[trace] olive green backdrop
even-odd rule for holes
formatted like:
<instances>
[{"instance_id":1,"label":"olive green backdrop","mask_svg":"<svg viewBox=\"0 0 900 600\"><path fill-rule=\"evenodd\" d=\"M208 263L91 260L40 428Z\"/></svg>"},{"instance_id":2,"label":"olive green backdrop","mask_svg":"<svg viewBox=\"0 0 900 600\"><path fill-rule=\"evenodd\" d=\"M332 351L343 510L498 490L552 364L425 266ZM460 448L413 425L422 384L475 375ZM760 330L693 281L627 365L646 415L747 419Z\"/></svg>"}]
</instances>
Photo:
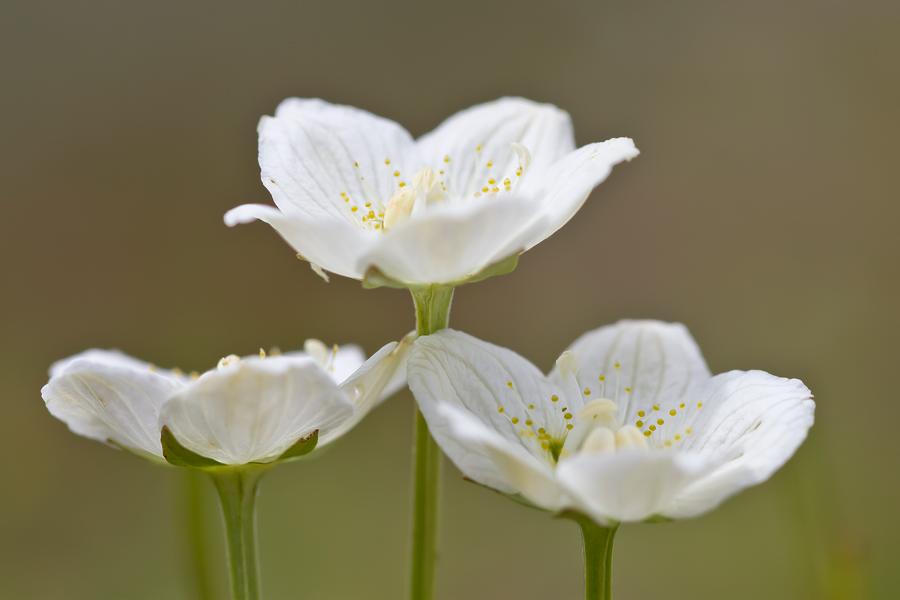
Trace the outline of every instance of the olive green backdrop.
<instances>
[{"instance_id":1,"label":"olive green backdrop","mask_svg":"<svg viewBox=\"0 0 900 600\"><path fill-rule=\"evenodd\" d=\"M898 484L900 224L900 2L781 2L273 2L4 1L0 12L0 599L185 599L193 597L179 532L184 475L75 436L46 412L39 394L50 362L89 347L117 348L160 365L203 370L228 353L248 354L262 347L298 348L306 337L362 344L369 353L413 328L412 300L401 290L367 290L339 276L324 284L265 224L226 229L221 215L238 203L271 201L258 179L255 124L287 96L317 96L387 115L420 136L456 110L503 95L520 95L557 104L572 113L579 143L633 136L643 155L617 168L568 226L524 256L516 272L457 290L451 325L515 350L545 369L579 333L627 316L683 321L692 330L714 371L756 368L804 380L817 396L817 422L805 447L773 479L692 522L623 526L618 534L614 585L617 599L890 598L900 597ZM395 599L405 597L413 403L405 390L319 459L275 469L262 484L260 539L267 599ZM438 591L441 599L579 598L582 583L580 539L576 526L524 508L469 483L446 462ZM218 509L210 493L207 507L213 574L225 590Z\"/></svg>"}]
</instances>

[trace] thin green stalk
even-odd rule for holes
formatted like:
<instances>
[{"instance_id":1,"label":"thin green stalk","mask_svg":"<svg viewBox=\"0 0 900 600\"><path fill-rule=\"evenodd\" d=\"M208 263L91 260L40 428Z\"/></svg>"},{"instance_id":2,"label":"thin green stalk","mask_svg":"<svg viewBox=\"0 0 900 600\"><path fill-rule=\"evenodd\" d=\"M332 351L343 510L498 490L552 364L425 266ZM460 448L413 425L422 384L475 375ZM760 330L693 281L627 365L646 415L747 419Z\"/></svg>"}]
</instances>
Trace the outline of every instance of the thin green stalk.
<instances>
[{"instance_id":1,"label":"thin green stalk","mask_svg":"<svg viewBox=\"0 0 900 600\"><path fill-rule=\"evenodd\" d=\"M432 600L434 596L435 564L437 551L438 509L441 452L428 430L426 421L417 406L416 410L415 429L414 489L411 576L410 596L412 600ZM428 335L447 327L451 302L454 290L453 286L433 285L423 289L412 290L416 311L416 329L419 336Z\"/></svg>"},{"instance_id":2,"label":"thin green stalk","mask_svg":"<svg viewBox=\"0 0 900 600\"><path fill-rule=\"evenodd\" d=\"M204 483L201 472L196 469L184 469L184 490L185 530L187 534L190 553L191 573L194 592L191 596L201 600L213 600L213 589L209 576L205 540L202 517L203 513L203 492L202 487Z\"/></svg>"},{"instance_id":3,"label":"thin green stalk","mask_svg":"<svg viewBox=\"0 0 900 600\"><path fill-rule=\"evenodd\" d=\"M581 528L583 543L583 552L585 575L585 600L611 600L612 560L614 538L618 528L618 523L608 527L599 526L589 518L579 513L572 511L566 511L558 516L575 521Z\"/></svg>"},{"instance_id":4,"label":"thin green stalk","mask_svg":"<svg viewBox=\"0 0 900 600\"><path fill-rule=\"evenodd\" d=\"M255 504L259 481L262 475L270 467L261 465L240 465L235 466L205 469L215 484L220 498L225 522L232 587L234 600L261 600Z\"/></svg>"}]
</instances>

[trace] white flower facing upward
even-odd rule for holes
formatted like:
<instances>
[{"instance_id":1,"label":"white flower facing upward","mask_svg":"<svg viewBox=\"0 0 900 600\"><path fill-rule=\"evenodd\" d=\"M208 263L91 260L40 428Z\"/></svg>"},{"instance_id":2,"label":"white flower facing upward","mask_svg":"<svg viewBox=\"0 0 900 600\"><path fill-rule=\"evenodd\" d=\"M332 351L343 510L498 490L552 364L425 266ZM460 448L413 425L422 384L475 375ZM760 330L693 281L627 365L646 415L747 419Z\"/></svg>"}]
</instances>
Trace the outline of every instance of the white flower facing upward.
<instances>
[{"instance_id":1,"label":"white flower facing upward","mask_svg":"<svg viewBox=\"0 0 900 600\"><path fill-rule=\"evenodd\" d=\"M376 276L406 286L462 282L533 247L567 222L583 204L592 189L606 178L614 165L639 154L630 138L617 138L576 149L570 116L556 107L513 97L475 106L451 117L432 132L416 140L397 123L348 106L333 105L317 99L289 99L279 104L274 117L263 117L258 126L261 178L278 206L244 205L227 212L224 219L229 226L258 219L269 223L324 278L324 270L355 279Z\"/></svg>"},{"instance_id":2,"label":"white flower facing upward","mask_svg":"<svg viewBox=\"0 0 900 600\"><path fill-rule=\"evenodd\" d=\"M314 436L320 446L338 438L355 425L380 400L392 394L405 383L405 364L412 337L386 345L367 360L359 347L350 345L330 349L316 339L306 341L305 352L242 358L233 355L222 359L217 367L205 373L186 375L178 370L162 370L116 351L90 350L58 362L51 367L50 380L41 391L48 410L75 433L124 448L152 460L165 459L161 435L164 426L182 447L204 458L225 465L265 463L297 455L288 451L297 444ZM310 451L316 444L309 444L304 451Z\"/></svg>"},{"instance_id":3,"label":"white flower facing upward","mask_svg":"<svg viewBox=\"0 0 900 600\"><path fill-rule=\"evenodd\" d=\"M813 424L814 404L809 390L799 380L779 378L760 371L732 371L712 377L696 344L684 326L653 321L624 321L584 334L560 358L548 377L516 353L449 329L416 340L408 364L408 382L438 444L467 478L551 511L575 510L602 525L656 518L686 518L705 513L739 490L766 480L792 456Z\"/></svg>"}]
</instances>

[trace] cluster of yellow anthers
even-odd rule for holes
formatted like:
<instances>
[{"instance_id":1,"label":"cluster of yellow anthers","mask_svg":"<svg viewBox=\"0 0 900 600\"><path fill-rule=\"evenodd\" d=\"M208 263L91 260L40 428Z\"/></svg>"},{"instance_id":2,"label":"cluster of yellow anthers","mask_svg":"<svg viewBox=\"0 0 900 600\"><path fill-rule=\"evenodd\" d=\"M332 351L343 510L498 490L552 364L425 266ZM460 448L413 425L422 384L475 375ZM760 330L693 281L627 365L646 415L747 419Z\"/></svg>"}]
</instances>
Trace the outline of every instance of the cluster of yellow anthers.
<instances>
[{"instance_id":1,"label":"cluster of yellow anthers","mask_svg":"<svg viewBox=\"0 0 900 600\"><path fill-rule=\"evenodd\" d=\"M446 154L443 160L444 166L436 175L432 168L426 167L418 171L413 177L411 185L401 179L401 172L392 166L392 161L389 157L384 160L388 181L394 181L395 192L386 204L369 185L358 163L353 162L363 186L364 199L351 199L346 191L340 191L340 198L348 210L347 214L352 222L365 229L385 232L398 222L410 217L418 197L423 197L425 204L444 201L455 203L471 198L492 197L502 192L500 186L512 195L518 192L521 179L531 162L530 152L522 144L514 143L510 146L518 158L515 174L517 182L514 190L510 176L503 177L492 158L485 162L480 159L482 145L476 148L475 168L468 188L463 195L453 188L450 176L451 157ZM477 181L487 181L479 187Z\"/></svg>"},{"instance_id":2,"label":"cluster of yellow anthers","mask_svg":"<svg viewBox=\"0 0 900 600\"><path fill-rule=\"evenodd\" d=\"M636 435L642 435L650 445L660 449L672 447L692 433L692 426L703 405L702 401L695 402L696 410L692 411L684 401L665 411L659 403L653 404L649 412L642 409L637 411L637 420L633 423L636 430L625 424L629 411L631 387L625 387L624 405L619 402L619 379L620 365L616 362L615 400L606 399L606 377L602 373L598 377L601 387L600 397L590 401L575 415L566 407L559 408L559 396L551 395L552 413L546 406L536 409L535 404L526 404L510 380L506 384L526 415L524 422L518 416L511 416L502 405L497 409L515 427L522 438L534 441L532 449L555 461L569 453L563 447L570 432L575 428L575 424L600 418L601 425L612 430L629 429ZM589 398L593 392L587 387L580 393ZM671 419L667 421L664 417L666 411ZM621 419L616 417L616 413L621 413ZM638 447L648 447L642 443Z\"/></svg>"}]
</instances>

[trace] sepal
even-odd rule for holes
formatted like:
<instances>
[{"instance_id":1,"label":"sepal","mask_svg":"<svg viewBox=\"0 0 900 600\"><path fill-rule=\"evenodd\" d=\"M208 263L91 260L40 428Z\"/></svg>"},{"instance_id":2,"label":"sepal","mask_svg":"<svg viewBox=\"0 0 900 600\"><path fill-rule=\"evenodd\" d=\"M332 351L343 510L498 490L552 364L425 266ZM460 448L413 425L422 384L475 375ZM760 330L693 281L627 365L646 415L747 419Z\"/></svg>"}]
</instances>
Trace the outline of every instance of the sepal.
<instances>
[{"instance_id":1,"label":"sepal","mask_svg":"<svg viewBox=\"0 0 900 600\"><path fill-rule=\"evenodd\" d=\"M167 462L172 465L182 467L207 468L224 466L223 464L210 458L204 457L188 449L181 445L172 433L167 426L163 426L161 434L161 442L163 450L163 454Z\"/></svg>"},{"instance_id":2,"label":"sepal","mask_svg":"<svg viewBox=\"0 0 900 600\"><path fill-rule=\"evenodd\" d=\"M449 287L455 287L469 283L474 283L495 276L508 274L516 268L520 253L516 253L508 257L492 264L472 275L451 282L439 284ZM434 284L409 284L398 281L386 275L377 267L373 265L368 267L361 282L364 289L371 289L382 287L386 287L398 289L408 288L413 291L427 288Z\"/></svg>"}]
</instances>

